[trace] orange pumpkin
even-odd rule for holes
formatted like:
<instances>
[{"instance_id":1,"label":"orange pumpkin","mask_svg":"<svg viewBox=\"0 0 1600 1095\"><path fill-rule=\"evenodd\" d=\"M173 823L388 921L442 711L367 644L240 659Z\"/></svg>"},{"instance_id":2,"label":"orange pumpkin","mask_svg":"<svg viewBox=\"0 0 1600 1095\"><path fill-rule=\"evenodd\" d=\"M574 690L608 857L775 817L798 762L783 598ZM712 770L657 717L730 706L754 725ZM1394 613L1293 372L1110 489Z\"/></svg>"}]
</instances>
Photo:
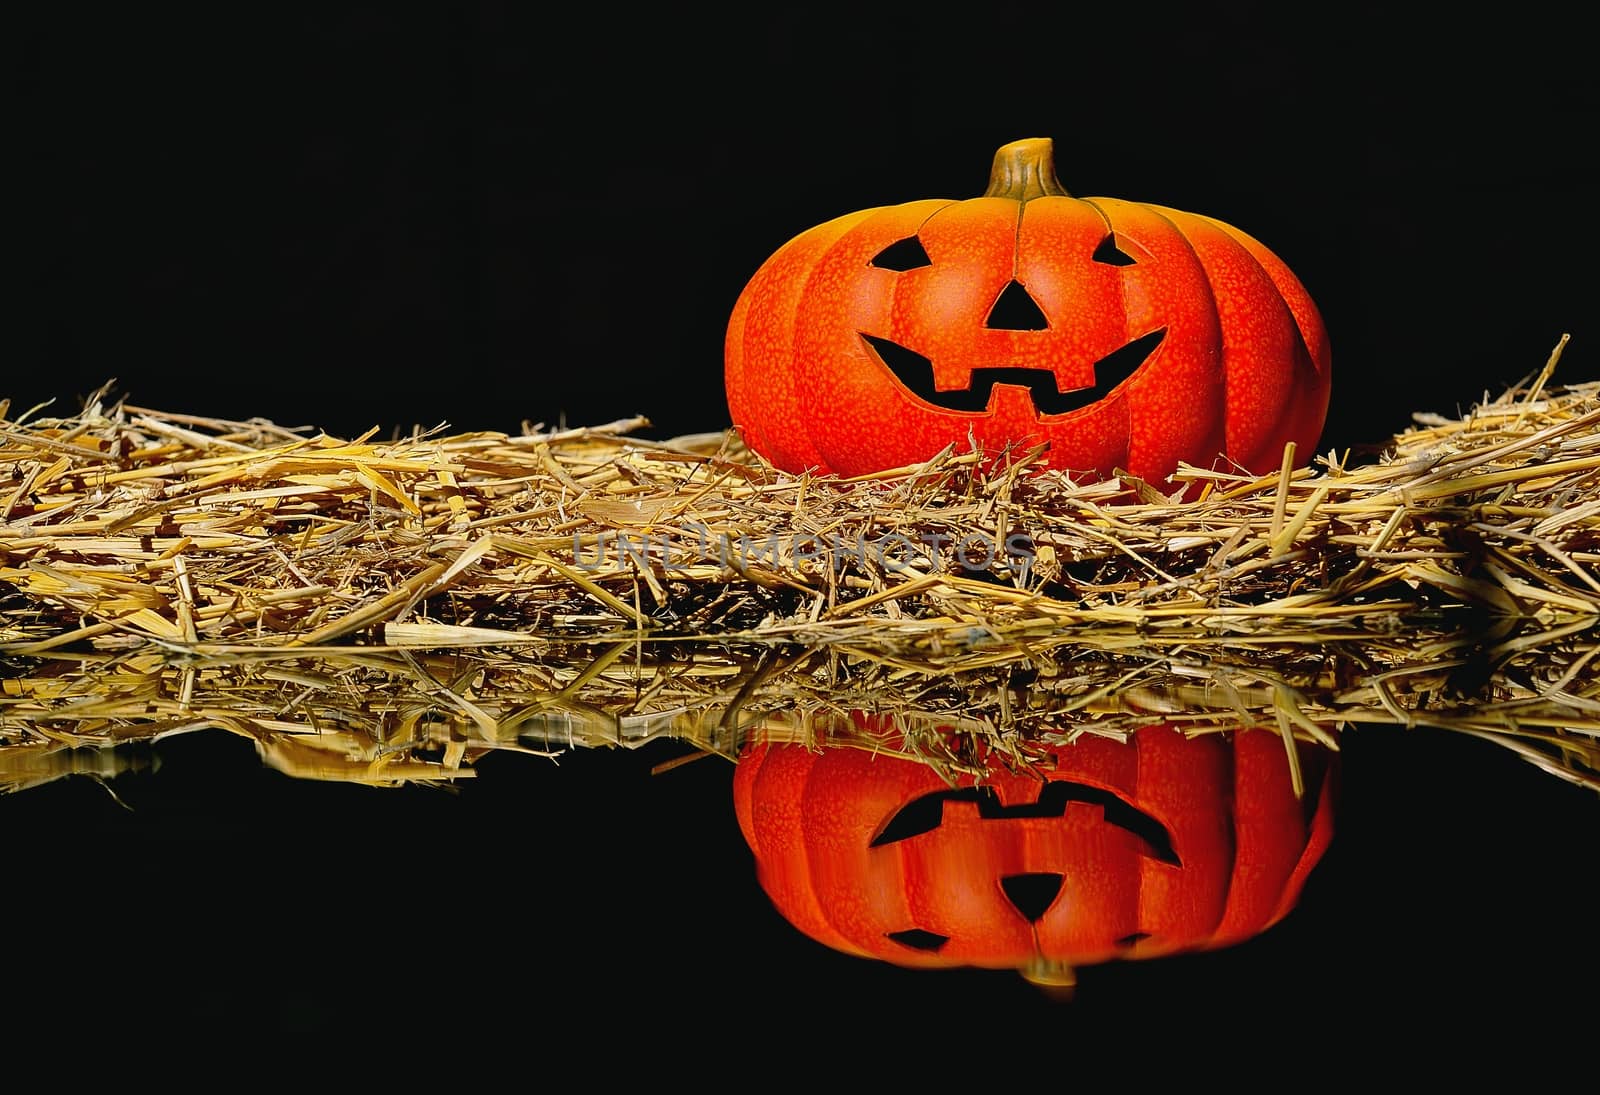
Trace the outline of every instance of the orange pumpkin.
<instances>
[{"instance_id":1,"label":"orange pumpkin","mask_svg":"<svg viewBox=\"0 0 1600 1095\"><path fill-rule=\"evenodd\" d=\"M1250 235L1212 218L1151 204L1070 196L1056 179L1051 141L1031 138L999 149L985 196L967 200L932 199L850 213L803 232L778 249L750 279L733 307L725 339L725 388L732 421L752 448L780 469L853 475L920 462L949 445L986 451L1048 444L1045 465L1090 478L1109 477L1117 468L1161 484L1184 462L1209 468L1224 459L1260 474L1277 468L1287 441L1309 460L1323 428L1329 400L1330 347L1321 315L1306 289L1283 261Z\"/></svg>"},{"instance_id":2,"label":"orange pumpkin","mask_svg":"<svg viewBox=\"0 0 1600 1095\"><path fill-rule=\"evenodd\" d=\"M953 788L930 766L857 747L810 748L797 744L754 744L741 757L734 776L735 810L765 891L781 914L805 934L841 952L911 967L964 966L1017 969L1040 981L1059 981L1077 966L1230 946L1260 933L1286 916L1333 835L1335 754L1302 746L1298 755L1309 789L1296 798L1283 739L1273 731L1251 730L1187 737L1167 725L1143 728L1126 743L1093 735L1050 749L1051 766L1034 774L994 769L981 781L965 776Z\"/></svg>"}]
</instances>

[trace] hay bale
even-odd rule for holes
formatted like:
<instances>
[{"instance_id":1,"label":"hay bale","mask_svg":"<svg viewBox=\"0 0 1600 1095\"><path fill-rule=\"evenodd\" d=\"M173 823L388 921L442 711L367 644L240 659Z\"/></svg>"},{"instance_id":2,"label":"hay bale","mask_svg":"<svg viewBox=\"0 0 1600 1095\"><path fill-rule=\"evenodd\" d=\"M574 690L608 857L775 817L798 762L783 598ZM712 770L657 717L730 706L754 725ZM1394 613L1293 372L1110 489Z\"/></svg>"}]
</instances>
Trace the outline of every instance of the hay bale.
<instances>
[{"instance_id":1,"label":"hay bale","mask_svg":"<svg viewBox=\"0 0 1600 1095\"><path fill-rule=\"evenodd\" d=\"M587 429L343 439L260 421L231 422L145 409L102 394L70 418L0 412L0 786L18 787L75 769L48 757L216 726L252 738L267 761L298 775L382 784L459 779L493 749L543 753L672 738L730 757L753 731L794 740L849 737L852 710L886 714L943 765L973 765L951 739L1025 756L1032 745L1168 721L1194 734L1260 724L1331 748L1353 723L1440 727L1491 739L1559 777L1600 789L1600 429L1600 383L1550 387L1560 345L1541 374L1456 418L1425 414L1363 462L1334 452L1265 477L1184 467L1175 498L1127 478L1084 485L1018 451L991 465L950 450L921 465L846 480L780 473L743 448L731 432L661 442L636 438L640 418Z\"/></svg>"}]
</instances>

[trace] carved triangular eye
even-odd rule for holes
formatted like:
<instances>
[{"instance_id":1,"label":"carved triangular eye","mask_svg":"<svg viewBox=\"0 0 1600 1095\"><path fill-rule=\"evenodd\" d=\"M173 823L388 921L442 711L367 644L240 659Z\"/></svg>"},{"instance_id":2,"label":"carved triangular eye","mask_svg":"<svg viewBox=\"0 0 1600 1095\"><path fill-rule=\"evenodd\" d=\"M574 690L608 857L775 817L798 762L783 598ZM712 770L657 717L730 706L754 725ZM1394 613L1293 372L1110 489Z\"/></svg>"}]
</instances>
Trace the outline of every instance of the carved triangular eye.
<instances>
[{"instance_id":1,"label":"carved triangular eye","mask_svg":"<svg viewBox=\"0 0 1600 1095\"><path fill-rule=\"evenodd\" d=\"M996 300L986 320L986 328L1002 330L1045 330L1049 325L1046 316L1020 282L1014 280L1009 283Z\"/></svg>"},{"instance_id":2,"label":"carved triangular eye","mask_svg":"<svg viewBox=\"0 0 1600 1095\"><path fill-rule=\"evenodd\" d=\"M1100 263L1117 266L1125 266L1135 264L1137 260L1119 248L1116 243L1114 234L1108 234L1096 249L1092 257L1093 261Z\"/></svg>"},{"instance_id":3,"label":"carved triangular eye","mask_svg":"<svg viewBox=\"0 0 1600 1095\"><path fill-rule=\"evenodd\" d=\"M920 929L909 929L905 930L889 932L885 935L890 939L904 946L921 951L936 952L948 942L948 936Z\"/></svg>"},{"instance_id":4,"label":"carved triangular eye","mask_svg":"<svg viewBox=\"0 0 1600 1095\"><path fill-rule=\"evenodd\" d=\"M911 236L892 243L875 255L869 262L869 266L898 272L902 272L931 265L931 260L917 236Z\"/></svg>"}]
</instances>

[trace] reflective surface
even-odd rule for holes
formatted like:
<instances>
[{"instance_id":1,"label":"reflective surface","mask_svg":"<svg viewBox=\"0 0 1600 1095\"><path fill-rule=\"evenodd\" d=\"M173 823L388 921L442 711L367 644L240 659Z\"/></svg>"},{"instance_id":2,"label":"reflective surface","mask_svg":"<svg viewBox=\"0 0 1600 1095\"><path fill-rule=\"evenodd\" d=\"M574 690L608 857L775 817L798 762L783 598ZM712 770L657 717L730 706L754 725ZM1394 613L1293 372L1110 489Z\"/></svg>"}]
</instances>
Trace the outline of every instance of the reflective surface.
<instances>
[{"instance_id":1,"label":"reflective surface","mask_svg":"<svg viewBox=\"0 0 1600 1095\"><path fill-rule=\"evenodd\" d=\"M1226 1031L1242 1013L1267 1026L1338 1020L1354 1000L1368 1019L1395 1020L1416 1012L1465 1018L1499 1002L1515 1007L1600 971L1584 933L1600 908L1592 883L1600 802L1490 746L1440 733L1370 728L1346 737L1338 834L1291 915L1258 937L1222 951L1081 968L1073 1001L1063 1004L1006 970L917 970L843 954L796 931L764 894L733 808L734 766L714 756L652 775L651 769L688 751L665 739L634 750L574 750L559 761L497 753L457 788L377 788L292 778L262 765L247 741L215 731L174 738L152 748L153 766L99 782L79 776L0 798L0 824L9 842L6 889L13 940L8 1008L21 1015L117 996L159 1000L164 1020L194 1035L274 1030L327 1035L359 1022L480 1013L513 998L521 1022L559 1024L579 1015L670 1017L684 1008L687 986L747 1018L790 1022L829 998L877 1015L983 1014L1072 1041L1123 1023L1155 999L1195 1030Z\"/></svg>"}]
</instances>

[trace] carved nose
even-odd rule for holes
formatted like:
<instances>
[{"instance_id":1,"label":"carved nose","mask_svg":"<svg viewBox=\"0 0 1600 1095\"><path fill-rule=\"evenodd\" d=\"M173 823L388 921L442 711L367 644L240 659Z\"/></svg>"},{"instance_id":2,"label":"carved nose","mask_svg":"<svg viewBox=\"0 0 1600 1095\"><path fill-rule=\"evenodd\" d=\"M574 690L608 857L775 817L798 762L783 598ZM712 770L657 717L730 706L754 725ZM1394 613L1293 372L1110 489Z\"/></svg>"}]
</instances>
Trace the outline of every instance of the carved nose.
<instances>
[{"instance_id":1,"label":"carved nose","mask_svg":"<svg viewBox=\"0 0 1600 1095\"><path fill-rule=\"evenodd\" d=\"M1015 908L1030 922L1036 922L1043 917L1059 895L1064 880L1063 875L1056 873L1028 873L1004 877L999 881L1003 891Z\"/></svg>"},{"instance_id":2,"label":"carved nose","mask_svg":"<svg viewBox=\"0 0 1600 1095\"><path fill-rule=\"evenodd\" d=\"M1012 280L1001 292L991 309L986 321L986 327L991 329L1025 331L1042 330L1048 328L1048 321L1042 310L1020 282Z\"/></svg>"}]
</instances>

